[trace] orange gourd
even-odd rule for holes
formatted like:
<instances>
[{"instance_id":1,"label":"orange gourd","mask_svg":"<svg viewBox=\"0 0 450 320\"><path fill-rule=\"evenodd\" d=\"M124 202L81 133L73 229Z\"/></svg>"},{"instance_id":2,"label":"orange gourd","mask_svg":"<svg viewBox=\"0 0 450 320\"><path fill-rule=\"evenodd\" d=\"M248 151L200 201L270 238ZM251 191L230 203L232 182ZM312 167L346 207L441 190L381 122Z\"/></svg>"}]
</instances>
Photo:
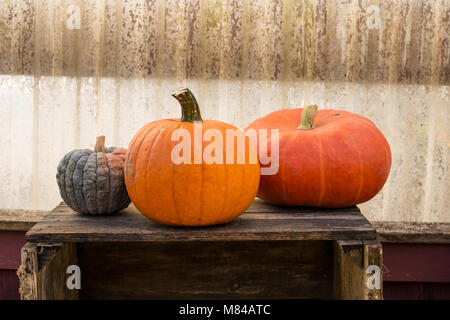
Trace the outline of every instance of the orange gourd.
<instances>
[{"instance_id":1,"label":"orange gourd","mask_svg":"<svg viewBox=\"0 0 450 320\"><path fill-rule=\"evenodd\" d=\"M247 209L255 197L259 183L260 168L258 159L250 164L250 150L256 155L256 146L251 144L242 131L229 124L213 120L202 120L199 107L193 94L187 89L180 89L172 95L179 101L182 111L181 119L165 119L149 123L139 130L130 143L125 160L125 182L130 197L136 208L145 216L159 223L174 226L201 226L228 223ZM223 161L207 162L200 158L200 163L196 163L195 144L195 124L200 125L205 136L207 131L219 133L225 138L227 129L235 131L234 142L240 137L245 139L245 150L238 150L238 143L234 144L234 156L237 161L226 161L227 151L223 141ZM174 161L174 149L187 138L191 148L182 149L178 154L191 160L183 163ZM199 148L203 154L208 146L217 138L208 140L202 134ZM245 153L245 162L237 163L238 152ZM181 139L176 138L181 134L179 128L189 133L189 137Z\"/></svg>"},{"instance_id":2,"label":"orange gourd","mask_svg":"<svg viewBox=\"0 0 450 320\"><path fill-rule=\"evenodd\" d=\"M391 152L388 142L372 121L362 116L345 111L337 110L317 110L317 106L309 106L304 109L289 109L273 112L251 123L245 130L255 129L258 134L258 129L279 129L279 169L275 175L261 175L258 197L270 203L285 205L298 205L335 208L351 206L367 201L376 195L387 180L391 164ZM270 152L269 142L267 148Z\"/></svg>"}]
</instances>

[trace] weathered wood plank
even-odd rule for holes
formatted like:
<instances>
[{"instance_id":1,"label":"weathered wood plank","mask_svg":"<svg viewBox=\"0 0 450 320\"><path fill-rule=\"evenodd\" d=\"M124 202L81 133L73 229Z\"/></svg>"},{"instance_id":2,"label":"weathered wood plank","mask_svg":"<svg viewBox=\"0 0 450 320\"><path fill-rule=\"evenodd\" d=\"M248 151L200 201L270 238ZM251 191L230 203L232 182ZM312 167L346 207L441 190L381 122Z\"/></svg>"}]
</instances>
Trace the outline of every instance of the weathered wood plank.
<instances>
[{"instance_id":1,"label":"weathered wood plank","mask_svg":"<svg viewBox=\"0 0 450 320\"><path fill-rule=\"evenodd\" d=\"M412 222L398 222L376 221L372 223L378 234L378 236L381 242L400 243L450 243L450 223L434 223Z\"/></svg>"},{"instance_id":2,"label":"weathered wood plank","mask_svg":"<svg viewBox=\"0 0 450 320\"><path fill-rule=\"evenodd\" d=\"M361 265L357 265L354 260L363 261L362 248L362 242L355 243L355 241L345 242L347 241L336 241L334 244L334 264L333 287L333 295L335 299L363 299L362 288L363 279L360 271Z\"/></svg>"},{"instance_id":3,"label":"weathered wood plank","mask_svg":"<svg viewBox=\"0 0 450 320\"><path fill-rule=\"evenodd\" d=\"M20 295L22 300L35 300L40 299L42 295L39 289L40 288L39 281L38 262L37 244L27 243L22 249L21 256L22 254L22 264L17 272L20 282Z\"/></svg>"},{"instance_id":4,"label":"weathered wood plank","mask_svg":"<svg viewBox=\"0 0 450 320\"><path fill-rule=\"evenodd\" d=\"M381 245L378 241L370 240L357 241L354 240L350 241L336 241L334 245L334 287L333 294L335 299L352 300L378 300L382 299L382 275L381 270L382 266ZM371 275L369 266L374 266L379 268L379 286L369 287L368 281Z\"/></svg>"},{"instance_id":5,"label":"weathered wood plank","mask_svg":"<svg viewBox=\"0 0 450 320\"><path fill-rule=\"evenodd\" d=\"M328 241L268 241L206 242L112 243L79 243L78 255L82 273L82 288L79 299L283 299L303 298L316 299L324 299L331 298L332 290L332 243Z\"/></svg>"},{"instance_id":6,"label":"weathered wood plank","mask_svg":"<svg viewBox=\"0 0 450 320\"><path fill-rule=\"evenodd\" d=\"M382 255L382 247L380 242L372 240L363 240L364 250L364 261L363 270L364 274L365 296L369 300L379 300L383 299L383 277L382 268L383 264ZM369 274L368 269L370 266L374 266L379 267L379 279L376 280L379 281L379 288L375 287L369 287L369 283L371 274Z\"/></svg>"},{"instance_id":7,"label":"weathered wood plank","mask_svg":"<svg viewBox=\"0 0 450 320\"><path fill-rule=\"evenodd\" d=\"M38 222L46 215L48 214L48 211L43 211L21 210L8 210L2 209L0 212L0 230L19 231L27 231Z\"/></svg>"},{"instance_id":8,"label":"weathered wood plank","mask_svg":"<svg viewBox=\"0 0 450 320\"><path fill-rule=\"evenodd\" d=\"M376 239L375 231L367 220L356 207L352 208L329 210L278 207L272 206L255 201L248 211L229 224L216 226L197 228L187 227L181 228L162 226L148 219L142 215L132 206L113 216L97 217L86 216L75 213L69 207L60 205L27 233L27 240L33 242L51 242L118 241L150 241L217 240L331 240ZM267 211L259 212L263 207Z\"/></svg>"},{"instance_id":9,"label":"weathered wood plank","mask_svg":"<svg viewBox=\"0 0 450 320\"><path fill-rule=\"evenodd\" d=\"M64 261L74 261L78 257L82 272L82 289L80 298L114 299L119 298L197 298L201 299L280 298L328 298L335 297L343 299L376 299L381 297L381 291L371 291L365 286L369 275L366 271L369 264L381 263L381 249L376 239L375 230L356 207L341 209L323 209L295 207L278 207L256 200L244 215L226 225L197 228L166 227L153 222L142 215L132 206L113 216L92 217L78 214L62 203L27 233L27 240L31 242L24 249L23 265L34 272L21 272L23 281L23 297L49 299L74 294L65 292L65 269L69 265ZM75 254L75 242L79 250Z\"/></svg>"},{"instance_id":10,"label":"weathered wood plank","mask_svg":"<svg viewBox=\"0 0 450 320\"><path fill-rule=\"evenodd\" d=\"M27 243L22 249L22 264L17 272L20 280L20 294L22 300L47 300L62 299L69 300L78 299L78 294L77 290L69 290L66 285L66 270L69 265L76 264L76 253L75 244L70 243L60 244L62 243L44 244Z\"/></svg>"}]
</instances>

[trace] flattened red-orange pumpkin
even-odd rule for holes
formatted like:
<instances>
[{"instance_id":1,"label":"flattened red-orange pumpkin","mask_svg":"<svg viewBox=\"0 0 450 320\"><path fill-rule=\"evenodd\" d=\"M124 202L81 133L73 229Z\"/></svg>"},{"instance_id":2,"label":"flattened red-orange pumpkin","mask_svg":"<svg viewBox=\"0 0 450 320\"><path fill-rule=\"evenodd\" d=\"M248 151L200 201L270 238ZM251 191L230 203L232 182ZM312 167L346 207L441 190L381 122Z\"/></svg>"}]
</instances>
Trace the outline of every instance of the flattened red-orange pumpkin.
<instances>
[{"instance_id":1,"label":"flattened red-orange pumpkin","mask_svg":"<svg viewBox=\"0 0 450 320\"><path fill-rule=\"evenodd\" d=\"M286 109L271 113L253 122L246 130L255 129L258 134L258 129L279 129L279 171L274 175L261 175L258 197L271 203L286 205L298 205L335 208L351 206L367 201L376 195L387 180L391 164L391 152L388 142L372 121L362 116L345 111L337 110L317 110L317 106L309 106L304 109ZM271 150L268 144L267 149Z\"/></svg>"}]
</instances>

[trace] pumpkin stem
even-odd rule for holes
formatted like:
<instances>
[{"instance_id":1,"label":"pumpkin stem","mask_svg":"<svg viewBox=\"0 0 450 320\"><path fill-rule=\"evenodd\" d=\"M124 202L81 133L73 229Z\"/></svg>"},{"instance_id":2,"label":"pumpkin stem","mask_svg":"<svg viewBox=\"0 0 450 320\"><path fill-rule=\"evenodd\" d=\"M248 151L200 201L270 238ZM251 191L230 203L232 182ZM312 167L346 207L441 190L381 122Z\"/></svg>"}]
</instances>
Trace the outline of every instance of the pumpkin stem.
<instances>
[{"instance_id":1,"label":"pumpkin stem","mask_svg":"<svg viewBox=\"0 0 450 320\"><path fill-rule=\"evenodd\" d=\"M317 114L318 109L318 105L309 105L304 108L301 115L300 123L297 128L298 129L302 130L306 130L314 128L314 121Z\"/></svg>"},{"instance_id":2,"label":"pumpkin stem","mask_svg":"<svg viewBox=\"0 0 450 320\"><path fill-rule=\"evenodd\" d=\"M177 99L181 106L182 111L182 115L180 121L183 122L202 122L200 111L198 104L192 92L187 88L181 88L172 93L172 96Z\"/></svg>"},{"instance_id":3,"label":"pumpkin stem","mask_svg":"<svg viewBox=\"0 0 450 320\"><path fill-rule=\"evenodd\" d=\"M98 136L96 139L96 144L94 150L94 152L98 153L99 152L104 153L105 151L105 136Z\"/></svg>"}]
</instances>

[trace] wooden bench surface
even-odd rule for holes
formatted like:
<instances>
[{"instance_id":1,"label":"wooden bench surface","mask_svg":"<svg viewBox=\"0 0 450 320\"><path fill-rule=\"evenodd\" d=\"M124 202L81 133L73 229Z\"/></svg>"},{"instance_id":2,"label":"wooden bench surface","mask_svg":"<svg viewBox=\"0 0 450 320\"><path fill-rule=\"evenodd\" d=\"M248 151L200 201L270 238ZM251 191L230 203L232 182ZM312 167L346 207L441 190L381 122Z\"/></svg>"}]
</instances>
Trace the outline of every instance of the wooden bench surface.
<instances>
[{"instance_id":1,"label":"wooden bench surface","mask_svg":"<svg viewBox=\"0 0 450 320\"><path fill-rule=\"evenodd\" d=\"M107 216L89 216L78 214L65 204L61 204L27 232L26 239L31 242L82 242L135 241L174 241L193 240L197 241L246 240L367 240L376 239L376 231L356 207L341 209L322 209L303 207L276 207L256 199L246 212L229 224L206 227L169 227L158 224L150 220L138 212L132 205L118 214Z\"/></svg>"},{"instance_id":2,"label":"wooden bench surface","mask_svg":"<svg viewBox=\"0 0 450 320\"><path fill-rule=\"evenodd\" d=\"M0 231L27 231L38 222L41 221L44 216L48 214L48 211L24 210L18 210L0 209Z\"/></svg>"}]
</instances>

